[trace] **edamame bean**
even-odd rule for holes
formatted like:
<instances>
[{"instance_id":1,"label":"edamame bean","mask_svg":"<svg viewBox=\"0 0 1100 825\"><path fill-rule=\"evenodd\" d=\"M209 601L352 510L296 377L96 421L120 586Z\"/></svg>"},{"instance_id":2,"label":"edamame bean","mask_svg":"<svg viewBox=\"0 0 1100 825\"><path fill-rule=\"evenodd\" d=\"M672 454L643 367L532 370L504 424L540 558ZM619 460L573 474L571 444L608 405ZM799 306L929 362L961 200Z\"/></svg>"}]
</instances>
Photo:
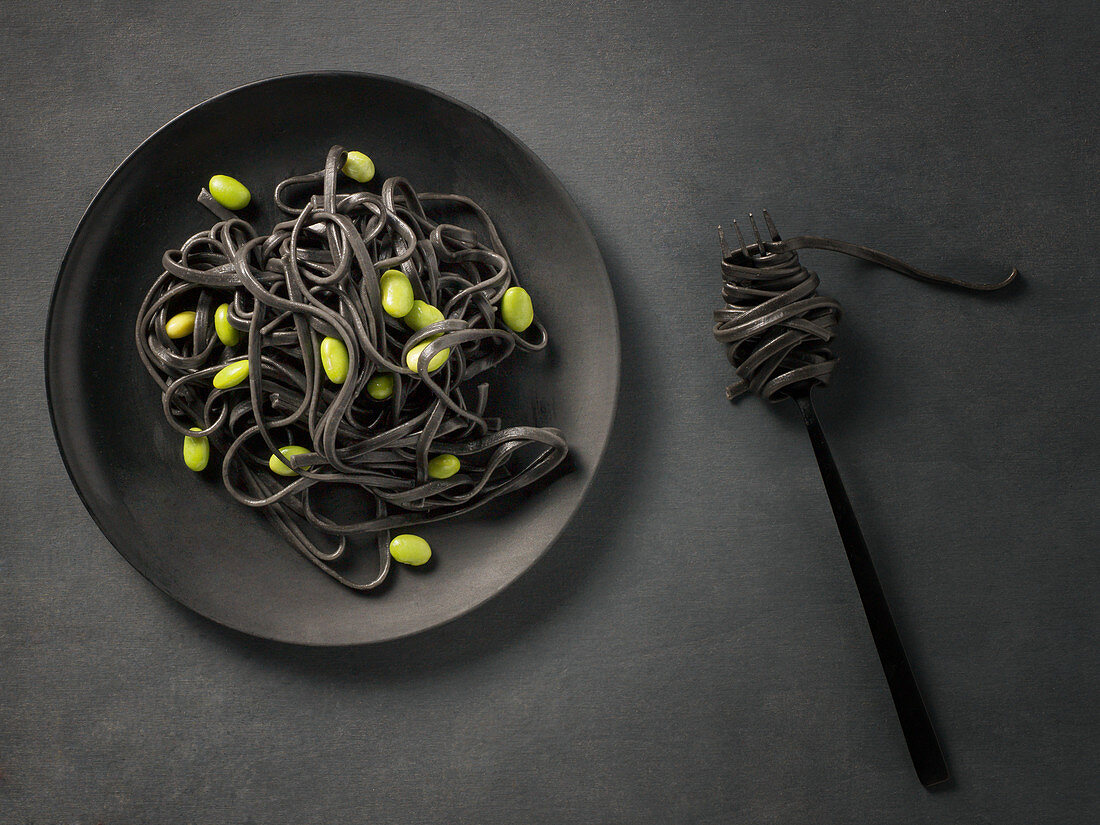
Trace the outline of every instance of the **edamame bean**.
<instances>
[{"instance_id":1,"label":"edamame bean","mask_svg":"<svg viewBox=\"0 0 1100 825\"><path fill-rule=\"evenodd\" d=\"M208 189L210 193L218 203L230 210L239 210L244 208L250 203L251 197L249 190L241 183L230 176L218 174L213 176L208 183Z\"/></svg>"},{"instance_id":2,"label":"edamame bean","mask_svg":"<svg viewBox=\"0 0 1100 825\"><path fill-rule=\"evenodd\" d=\"M208 438L204 436L200 437L184 436L183 455L184 462L188 468L195 472L200 472L205 469L209 461L210 451ZM197 427L190 427L191 432L201 432L203 428Z\"/></svg>"},{"instance_id":3,"label":"edamame bean","mask_svg":"<svg viewBox=\"0 0 1100 825\"><path fill-rule=\"evenodd\" d=\"M404 316L403 320L413 331L418 331L429 325L443 320L444 317L441 311L435 307L421 300L417 299L413 303L411 310Z\"/></svg>"},{"instance_id":4,"label":"edamame bean","mask_svg":"<svg viewBox=\"0 0 1100 825\"><path fill-rule=\"evenodd\" d=\"M517 286L513 286L505 291L501 303L501 316L505 324L515 332L522 332L530 326L534 319L532 300L526 290Z\"/></svg>"},{"instance_id":5,"label":"edamame bean","mask_svg":"<svg viewBox=\"0 0 1100 825\"><path fill-rule=\"evenodd\" d=\"M414 566L424 565L431 557L431 548L426 540L414 534L402 534L393 538L389 545L390 555L398 562Z\"/></svg>"},{"instance_id":6,"label":"edamame bean","mask_svg":"<svg viewBox=\"0 0 1100 825\"><path fill-rule=\"evenodd\" d=\"M169 318L165 324L165 332L168 338L173 339L178 339L191 335L194 329L196 313L193 311L183 311Z\"/></svg>"},{"instance_id":7,"label":"edamame bean","mask_svg":"<svg viewBox=\"0 0 1100 825\"><path fill-rule=\"evenodd\" d=\"M427 466L427 472L429 477L435 479L445 479L454 475L460 470L461 466L460 460L454 454L441 454L430 459Z\"/></svg>"},{"instance_id":8,"label":"edamame bean","mask_svg":"<svg viewBox=\"0 0 1100 825\"><path fill-rule=\"evenodd\" d=\"M279 455L272 454L269 460L269 467L271 471L279 475L286 476L293 476L298 475L297 471L289 466L281 460ZM304 447L295 445L280 448L280 453L283 457L290 458L294 456L306 454L311 451ZM311 469L308 466L303 469Z\"/></svg>"},{"instance_id":9,"label":"edamame bean","mask_svg":"<svg viewBox=\"0 0 1100 825\"><path fill-rule=\"evenodd\" d=\"M240 340L240 331L231 325L228 318L229 308L229 303L224 303L219 305L215 312L214 319L215 330L219 339L224 345L229 347L236 346Z\"/></svg>"},{"instance_id":10,"label":"edamame bean","mask_svg":"<svg viewBox=\"0 0 1100 825\"><path fill-rule=\"evenodd\" d=\"M381 401L389 398L393 395L394 389L394 375L388 374L377 374L368 380L366 389L371 398Z\"/></svg>"},{"instance_id":11,"label":"edamame bean","mask_svg":"<svg viewBox=\"0 0 1100 825\"><path fill-rule=\"evenodd\" d=\"M349 353L344 343L341 339L333 337L324 337L320 346L320 354L323 367L330 381L336 384L341 384L346 380L349 369Z\"/></svg>"},{"instance_id":12,"label":"edamame bean","mask_svg":"<svg viewBox=\"0 0 1100 825\"><path fill-rule=\"evenodd\" d=\"M346 159L342 167L344 174L361 183L369 182L375 176L375 168L371 159L363 153L358 151L348 151L346 157Z\"/></svg>"},{"instance_id":13,"label":"edamame bean","mask_svg":"<svg viewBox=\"0 0 1100 825\"><path fill-rule=\"evenodd\" d=\"M249 363L247 359L231 362L214 375L212 382L215 389L227 389L236 386L248 378L249 372Z\"/></svg>"},{"instance_id":14,"label":"edamame bean","mask_svg":"<svg viewBox=\"0 0 1100 825\"><path fill-rule=\"evenodd\" d=\"M381 302L384 310L391 316L397 318L402 318L408 315L414 308L414 293L411 283L406 275L399 270L391 269L384 272L380 279Z\"/></svg>"},{"instance_id":15,"label":"edamame bean","mask_svg":"<svg viewBox=\"0 0 1100 825\"><path fill-rule=\"evenodd\" d=\"M433 338L418 344L409 350L406 360L409 369L415 372L418 371L418 364L419 358L423 350L432 342ZM450 353L450 348L444 348L429 360L427 367L428 372L434 372L444 365Z\"/></svg>"}]
</instances>

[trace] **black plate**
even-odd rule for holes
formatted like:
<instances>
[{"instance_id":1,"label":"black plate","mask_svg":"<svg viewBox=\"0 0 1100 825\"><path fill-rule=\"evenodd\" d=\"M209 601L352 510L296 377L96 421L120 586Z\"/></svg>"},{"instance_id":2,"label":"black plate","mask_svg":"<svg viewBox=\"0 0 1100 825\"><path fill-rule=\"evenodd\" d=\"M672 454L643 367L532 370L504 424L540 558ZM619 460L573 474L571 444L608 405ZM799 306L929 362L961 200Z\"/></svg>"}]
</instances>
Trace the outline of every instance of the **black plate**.
<instances>
[{"instance_id":1,"label":"black plate","mask_svg":"<svg viewBox=\"0 0 1100 825\"><path fill-rule=\"evenodd\" d=\"M613 297L603 261L589 228L556 178L531 151L487 116L431 90L392 78L348 73L312 73L265 80L220 95L175 118L139 146L106 181L79 224L60 269L46 331L46 380L55 435L74 485L97 524L120 553L153 584L188 607L215 621L257 636L308 644L357 644L393 639L446 622L477 606L512 582L550 546L579 505L609 437L618 386L619 342ZM475 199L493 216L552 339L547 352L515 355L493 383L490 410L507 421L554 425L564 430L572 450L571 470L532 492L520 494L462 519L422 528L436 553L430 570L399 567L382 591L363 595L350 592L325 576L283 541L263 515L233 502L212 467L199 476L182 465L180 439L164 422L158 391L139 361L133 341L134 315L160 267L162 251L211 224L213 217L194 201L198 190L215 173L232 174L252 189L255 204L246 215L261 231L273 223L272 190L278 179L322 167L327 148L336 143L368 152L378 165L374 186L390 175L406 176L417 189L462 193Z\"/></svg>"}]
</instances>

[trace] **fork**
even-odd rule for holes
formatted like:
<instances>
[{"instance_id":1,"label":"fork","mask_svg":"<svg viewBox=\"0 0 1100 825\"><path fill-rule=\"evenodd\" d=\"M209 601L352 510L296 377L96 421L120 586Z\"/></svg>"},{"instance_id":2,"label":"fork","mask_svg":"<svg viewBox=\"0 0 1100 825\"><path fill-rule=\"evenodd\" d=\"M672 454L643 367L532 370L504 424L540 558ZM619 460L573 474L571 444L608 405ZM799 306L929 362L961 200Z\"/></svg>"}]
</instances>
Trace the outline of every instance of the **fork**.
<instances>
[{"instance_id":1,"label":"fork","mask_svg":"<svg viewBox=\"0 0 1100 825\"><path fill-rule=\"evenodd\" d=\"M789 373L791 383L778 389L759 383L748 385L741 381L735 392L751 388L773 401L788 397L797 404L811 443L877 651L915 770L925 788L947 782L951 777L940 744L903 645L863 535L812 402L811 393L816 382L826 383L835 360L815 353L803 357ZM759 276L776 284L817 277L799 263L795 250L802 248L828 249L869 260L912 277L975 289L997 289L1016 278L1016 270L1005 280L995 285L978 285L917 270L892 257L858 245L805 235L783 242L766 209L763 213L771 241L765 241L751 212L749 216L755 243L747 243L735 219L733 223L741 249L731 251L719 226L724 261L736 261L738 266L770 268ZM804 299L815 307L808 317L801 317L791 301L772 311L763 318L753 317L754 324L781 318L788 331L783 336L809 332L808 338L828 340L839 316L839 304L830 299L816 297L816 289ZM775 355L768 355L774 362L800 347L797 341ZM769 348L784 342L774 338ZM761 291L749 289L748 294L759 295ZM835 317L823 319L835 310Z\"/></svg>"}]
</instances>

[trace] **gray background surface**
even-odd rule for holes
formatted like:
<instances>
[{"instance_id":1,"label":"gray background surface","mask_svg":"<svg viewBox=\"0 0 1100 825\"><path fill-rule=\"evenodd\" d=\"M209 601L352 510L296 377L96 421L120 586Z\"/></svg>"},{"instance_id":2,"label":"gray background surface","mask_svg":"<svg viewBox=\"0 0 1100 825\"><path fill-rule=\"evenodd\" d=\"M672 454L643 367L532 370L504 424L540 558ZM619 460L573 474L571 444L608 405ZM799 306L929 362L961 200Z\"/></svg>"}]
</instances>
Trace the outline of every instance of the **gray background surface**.
<instances>
[{"instance_id":1,"label":"gray background surface","mask_svg":"<svg viewBox=\"0 0 1100 825\"><path fill-rule=\"evenodd\" d=\"M1098 19L1094 3L910 2L888 8L871 2L644 5L612 3L3 3L0 7L0 197L7 227L0 235L0 417L4 468L0 481L0 821L21 823L350 822L585 822L1084 823L1097 821L1097 711L1096 336ZM307 650L257 642L195 618L145 583L100 536L72 489L52 441L41 372L42 333L53 279L70 234L97 187L132 148L166 120L217 92L264 76L326 67L388 73L432 86L482 110L523 139L558 174L592 225L611 270L625 347L621 407L611 445L585 508L548 555L512 587L472 615L416 638L366 650ZM820 233L870 244L925 266L980 279L1019 265L1025 283L1005 295L975 296L926 286L822 252L803 256L845 306L839 376L818 405L958 781L931 795L915 781L807 440L791 411L723 399L729 370L709 331L719 283L715 224L767 205L786 234Z\"/></svg>"}]
</instances>

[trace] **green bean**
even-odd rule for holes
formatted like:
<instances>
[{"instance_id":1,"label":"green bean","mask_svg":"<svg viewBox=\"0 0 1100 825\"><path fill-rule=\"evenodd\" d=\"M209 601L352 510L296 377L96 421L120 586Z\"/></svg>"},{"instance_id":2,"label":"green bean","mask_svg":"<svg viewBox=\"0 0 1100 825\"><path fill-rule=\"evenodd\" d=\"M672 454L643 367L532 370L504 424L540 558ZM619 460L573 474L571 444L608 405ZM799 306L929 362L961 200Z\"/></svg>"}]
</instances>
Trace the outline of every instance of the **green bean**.
<instances>
[{"instance_id":1,"label":"green bean","mask_svg":"<svg viewBox=\"0 0 1100 825\"><path fill-rule=\"evenodd\" d=\"M324 337L319 348L323 367L330 381L336 384L341 384L346 380L349 369L349 354L345 344L341 339L333 337Z\"/></svg>"},{"instance_id":2,"label":"green bean","mask_svg":"<svg viewBox=\"0 0 1100 825\"><path fill-rule=\"evenodd\" d=\"M367 391L371 398L381 401L392 397L394 390L394 378L392 374L384 373L380 373L375 375L368 380L366 387Z\"/></svg>"},{"instance_id":3,"label":"green bean","mask_svg":"<svg viewBox=\"0 0 1100 825\"><path fill-rule=\"evenodd\" d=\"M208 183L208 191L218 203L230 210L239 210L245 208L250 203L251 195L248 189L241 183L230 176L218 174L213 176Z\"/></svg>"},{"instance_id":4,"label":"green bean","mask_svg":"<svg viewBox=\"0 0 1100 825\"><path fill-rule=\"evenodd\" d=\"M412 534L402 534L393 538L389 545L390 554L396 561L413 566L419 566L425 564L431 557L431 548L427 541L419 536Z\"/></svg>"},{"instance_id":5,"label":"green bean","mask_svg":"<svg viewBox=\"0 0 1100 825\"><path fill-rule=\"evenodd\" d=\"M397 318L403 318L413 310L414 304L414 293L411 283L406 275L398 270L391 269L384 272L380 279L381 301L383 309L391 316Z\"/></svg>"},{"instance_id":6,"label":"green bean","mask_svg":"<svg viewBox=\"0 0 1100 825\"><path fill-rule=\"evenodd\" d=\"M429 460L427 468L428 477L435 479L444 479L449 478L457 473L461 468L461 463L457 456L450 454L441 454Z\"/></svg>"},{"instance_id":7,"label":"green bean","mask_svg":"<svg viewBox=\"0 0 1100 825\"><path fill-rule=\"evenodd\" d=\"M375 168L371 159L363 153L358 151L348 151L345 161L341 168L345 175L361 183L369 182L375 176Z\"/></svg>"},{"instance_id":8,"label":"green bean","mask_svg":"<svg viewBox=\"0 0 1100 825\"><path fill-rule=\"evenodd\" d=\"M222 368L219 372L215 374L212 380L213 386L217 389L227 389L236 386L245 380L249 374L249 363L247 359L232 362Z\"/></svg>"},{"instance_id":9,"label":"green bean","mask_svg":"<svg viewBox=\"0 0 1100 825\"><path fill-rule=\"evenodd\" d=\"M184 311L178 313L167 320L165 324L165 333L171 339L178 339L191 335L194 329L196 313L193 311Z\"/></svg>"},{"instance_id":10,"label":"green bean","mask_svg":"<svg viewBox=\"0 0 1100 825\"><path fill-rule=\"evenodd\" d=\"M417 299L413 303L411 310L404 316L403 320L412 330L417 331L433 323L444 320L442 312L435 307L421 300Z\"/></svg>"},{"instance_id":11,"label":"green bean","mask_svg":"<svg viewBox=\"0 0 1100 825\"><path fill-rule=\"evenodd\" d=\"M430 339L414 346L410 349L406 358L406 363L411 371L418 372L418 363L420 355L423 351L434 339ZM450 354L450 348L445 348L429 360L427 367L428 372L434 372L443 366Z\"/></svg>"},{"instance_id":12,"label":"green bean","mask_svg":"<svg viewBox=\"0 0 1100 825\"><path fill-rule=\"evenodd\" d=\"M216 333L221 342L226 346L230 347L235 346L240 342L240 331L231 325L228 320L229 304L224 302L216 309L214 317L214 324Z\"/></svg>"},{"instance_id":13,"label":"green bean","mask_svg":"<svg viewBox=\"0 0 1100 825\"><path fill-rule=\"evenodd\" d=\"M513 286L505 291L501 301L501 315L504 322L507 326L516 332L522 332L530 326L534 319L533 305L529 293L521 287Z\"/></svg>"},{"instance_id":14,"label":"green bean","mask_svg":"<svg viewBox=\"0 0 1100 825\"><path fill-rule=\"evenodd\" d=\"M271 471L279 475L286 476L294 476L298 474L296 470L284 463L277 454L272 454L269 460L269 467ZM295 445L292 445L280 448L280 453L283 457L290 458L294 456L307 454L311 451L304 447ZM304 469L310 469L308 466Z\"/></svg>"},{"instance_id":15,"label":"green bean","mask_svg":"<svg viewBox=\"0 0 1100 825\"><path fill-rule=\"evenodd\" d=\"M200 472L206 468L210 456L209 439L204 436L200 437L184 436L183 455L184 462L188 468L195 472ZM203 428L197 427L191 427L191 432L201 432Z\"/></svg>"}]
</instances>

